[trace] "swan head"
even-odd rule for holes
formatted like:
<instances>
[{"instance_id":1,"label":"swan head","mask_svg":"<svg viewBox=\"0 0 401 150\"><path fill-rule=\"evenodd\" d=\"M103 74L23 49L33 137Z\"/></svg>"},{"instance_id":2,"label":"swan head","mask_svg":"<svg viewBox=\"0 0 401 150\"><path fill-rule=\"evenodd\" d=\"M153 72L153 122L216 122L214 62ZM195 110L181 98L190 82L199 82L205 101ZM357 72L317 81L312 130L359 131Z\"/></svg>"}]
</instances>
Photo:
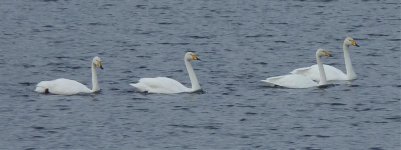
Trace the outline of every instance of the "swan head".
<instances>
[{"instance_id":1,"label":"swan head","mask_svg":"<svg viewBox=\"0 0 401 150\"><path fill-rule=\"evenodd\" d=\"M103 69L102 62L101 58L97 56L95 57L94 57L92 61L93 65L97 68Z\"/></svg>"},{"instance_id":2,"label":"swan head","mask_svg":"<svg viewBox=\"0 0 401 150\"><path fill-rule=\"evenodd\" d=\"M330 51L323 49L319 48L316 53L318 53L316 55L320 57L324 56L325 57L332 57L332 55Z\"/></svg>"},{"instance_id":3,"label":"swan head","mask_svg":"<svg viewBox=\"0 0 401 150\"><path fill-rule=\"evenodd\" d=\"M198 56L198 55L193 52L187 52L185 55L185 60L189 61L193 61L200 60Z\"/></svg>"},{"instance_id":4,"label":"swan head","mask_svg":"<svg viewBox=\"0 0 401 150\"><path fill-rule=\"evenodd\" d=\"M356 41L352 38L351 37L347 37L344 41L344 44L347 46L354 46L359 47L359 46Z\"/></svg>"}]
</instances>

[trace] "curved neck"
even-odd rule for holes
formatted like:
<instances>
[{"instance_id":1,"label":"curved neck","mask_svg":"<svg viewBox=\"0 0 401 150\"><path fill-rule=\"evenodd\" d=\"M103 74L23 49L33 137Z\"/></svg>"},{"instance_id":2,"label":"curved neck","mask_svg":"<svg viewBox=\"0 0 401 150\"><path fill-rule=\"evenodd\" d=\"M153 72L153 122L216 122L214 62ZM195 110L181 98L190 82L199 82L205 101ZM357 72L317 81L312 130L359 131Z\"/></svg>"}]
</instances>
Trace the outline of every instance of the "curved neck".
<instances>
[{"instance_id":1,"label":"curved neck","mask_svg":"<svg viewBox=\"0 0 401 150\"><path fill-rule=\"evenodd\" d=\"M188 72L192 87L192 89L191 87L192 91L196 91L202 88L200 86L198 80L192 66L190 62L184 58L185 64L187 69L187 73Z\"/></svg>"},{"instance_id":2,"label":"curved neck","mask_svg":"<svg viewBox=\"0 0 401 150\"><path fill-rule=\"evenodd\" d=\"M319 85L325 85L327 83L326 76L323 65L320 59L320 57L317 53L316 55L316 59L320 75L320 78Z\"/></svg>"},{"instance_id":3,"label":"curved neck","mask_svg":"<svg viewBox=\"0 0 401 150\"><path fill-rule=\"evenodd\" d=\"M94 64L92 63L91 69L92 73L92 90L90 91L95 92L100 90L100 88L98 82L96 70L95 68L96 68Z\"/></svg>"},{"instance_id":4,"label":"curved neck","mask_svg":"<svg viewBox=\"0 0 401 150\"><path fill-rule=\"evenodd\" d=\"M349 46L344 43L343 46L344 59L345 63L346 71L347 79L349 80L354 79L356 78L356 74L353 69L349 52Z\"/></svg>"}]
</instances>

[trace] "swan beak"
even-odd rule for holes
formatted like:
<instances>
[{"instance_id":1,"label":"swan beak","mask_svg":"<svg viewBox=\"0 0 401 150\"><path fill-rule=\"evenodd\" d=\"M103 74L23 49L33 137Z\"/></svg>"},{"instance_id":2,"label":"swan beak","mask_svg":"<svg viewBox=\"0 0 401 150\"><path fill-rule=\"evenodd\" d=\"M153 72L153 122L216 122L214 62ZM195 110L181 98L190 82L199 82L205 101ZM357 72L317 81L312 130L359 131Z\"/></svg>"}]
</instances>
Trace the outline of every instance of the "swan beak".
<instances>
[{"instance_id":1,"label":"swan beak","mask_svg":"<svg viewBox=\"0 0 401 150\"><path fill-rule=\"evenodd\" d=\"M192 60L199 60L200 62L200 58L196 55L192 55Z\"/></svg>"},{"instance_id":2,"label":"swan beak","mask_svg":"<svg viewBox=\"0 0 401 150\"><path fill-rule=\"evenodd\" d=\"M355 40L353 40L352 43L353 46L359 47L359 46Z\"/></svg>"},{"instance_id":3,"label":"swan beak","mask_svg":"<svg viewBox=\"0 0 401 150\"><path fill-rule=\"evenodd\" d=\"M327 57L332 57L333 56L329 51L327 54Z\"/></svg>"},{"instance_id":4,"label":"swan beak","mask_svg":"<svg viewBox=\"0 0 401 150\"><path fill-rule=\"evenodd\" d=\"M332 57L334 55L330 54L332 53L328 51L324 51L324 55L322 56L328 57Z\"/></svg>"},{"instance_id":5,"label":"swan beak","mask_svg":"<svg viewBox=\"0 0 401 150\"><path fill-rule=\"evenodd\" d=\"M99 62L99 68L103 70L103 66L101 62Z\"/></svg>"}]
</instances>

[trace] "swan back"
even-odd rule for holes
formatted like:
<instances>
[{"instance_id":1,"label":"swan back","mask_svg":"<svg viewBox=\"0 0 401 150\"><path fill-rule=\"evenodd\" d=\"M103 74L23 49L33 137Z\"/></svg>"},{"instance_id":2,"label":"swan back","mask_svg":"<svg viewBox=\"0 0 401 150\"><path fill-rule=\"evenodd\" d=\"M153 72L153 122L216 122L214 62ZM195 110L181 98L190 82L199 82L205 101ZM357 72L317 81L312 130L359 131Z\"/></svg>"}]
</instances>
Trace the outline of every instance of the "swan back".
<instances>
[{"instance_id":1,"label":"swan back","mask_svg":"<svg viewBox=\"0 0 401 150\"><path fill-rule=\"evenodd\" d=\"M268 83L273 86L276 85L289 88L306 88L318 86L318 84L311 79L302 75L292 74L288 74L290 75L286 75L280 76L267 78L266 80L261 80L264 82Z\"/></svg>"},{"instance_id":2,"label":"swan back","mask_svg":"<svg viewBox=\"0 0 401 150\"><path fill-rule=\"evenodd\" d=\"M320 78L318 66L316 64L309 67L299 68L292 71L289 73L294 74L303 75L309 77L313 80L318 81L320 81ZM326 78L328 81L333 80L347 80L347 75L340 70L332 66L328 65L323 65L326 76Z\"/></svg>"},{"instance_id":3,"label":"swan back","mask_svg":"<svg viewBox=\"0 0 401 150\"><path fill-rule=\"evenodd\" d=\"M42 81L37 84L35 91L41 93L50 92L48 93L63 95L71 95L81 93L91 93L92 91L84 85L74 80L73 80L61 78L59 79L58 79L50 81Z\"/></svg>"},{"instance_id":4,"label":"swan back","mask_svg":"<svg viewBox=\"0 0 401 150\"><path fill-rule=\"evenodd\" d=\"M129 85L133 86L142 92L155 93L164 93L169 94L176 93L189 92L193 91L191 89L186 87L177 81L173 79L165 77L158 77L154 78L141 78L138 83Z\"/></svg>"}]
</instances>

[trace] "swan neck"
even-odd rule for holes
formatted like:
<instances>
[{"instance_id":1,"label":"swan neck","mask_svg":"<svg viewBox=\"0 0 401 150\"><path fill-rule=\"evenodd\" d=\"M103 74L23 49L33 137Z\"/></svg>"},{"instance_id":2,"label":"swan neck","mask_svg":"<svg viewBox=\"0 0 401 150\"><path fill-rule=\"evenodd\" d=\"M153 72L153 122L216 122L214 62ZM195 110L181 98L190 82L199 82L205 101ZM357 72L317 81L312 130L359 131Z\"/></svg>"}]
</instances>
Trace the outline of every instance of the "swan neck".
<instances>
[{"instance_id":1,"label":"swan neck","mask_svg":"<svg viewBox=\"0 0 401 150\"><path fill-rule=\"evenodd\" d=\"M201 88L198 81L197 77L190 62L188 60L184 59L187 70L187 72L188 72L192 87L191 86L192 91L196 91L200 89L201 89Z\"/></svg>"},{"instance_id":2,"label":"swan neck","mask_svg":"<svg viewBox=\"0 0 401 150\"><path fill-rule=\"evenodd\" d=\"M322 63L320 59L320 55L319 57L317 53L316 56L316 58L319 71L320 77L319 85L325 85L327 83L325 71Z\"/></svg>"},{"instance_id":3,"label":"swan neck","mask_svg":"<svg viewBox=\"0 0 401 150\"><path fill-rule=\"evenodd\" d=\"M92 73L92 90L90 91L95 92L100 90L100 88L98 82L96 70L95 68L96 68L94 64L92 63L91 69Z\"/></svg>"},{"instance_id":4,"label":"swan neck","mask_svg":"<svg viewBox=\"0 0 401 150\"><path fill-rule=\"evenodd\" d=\"M344 43L343 46L344 59L345 63L346 71L347 78L348 80L355 79L356 77L356 73L354 72L350 56L349 50L349 46Z\"/></svg>"}]
</instances>

